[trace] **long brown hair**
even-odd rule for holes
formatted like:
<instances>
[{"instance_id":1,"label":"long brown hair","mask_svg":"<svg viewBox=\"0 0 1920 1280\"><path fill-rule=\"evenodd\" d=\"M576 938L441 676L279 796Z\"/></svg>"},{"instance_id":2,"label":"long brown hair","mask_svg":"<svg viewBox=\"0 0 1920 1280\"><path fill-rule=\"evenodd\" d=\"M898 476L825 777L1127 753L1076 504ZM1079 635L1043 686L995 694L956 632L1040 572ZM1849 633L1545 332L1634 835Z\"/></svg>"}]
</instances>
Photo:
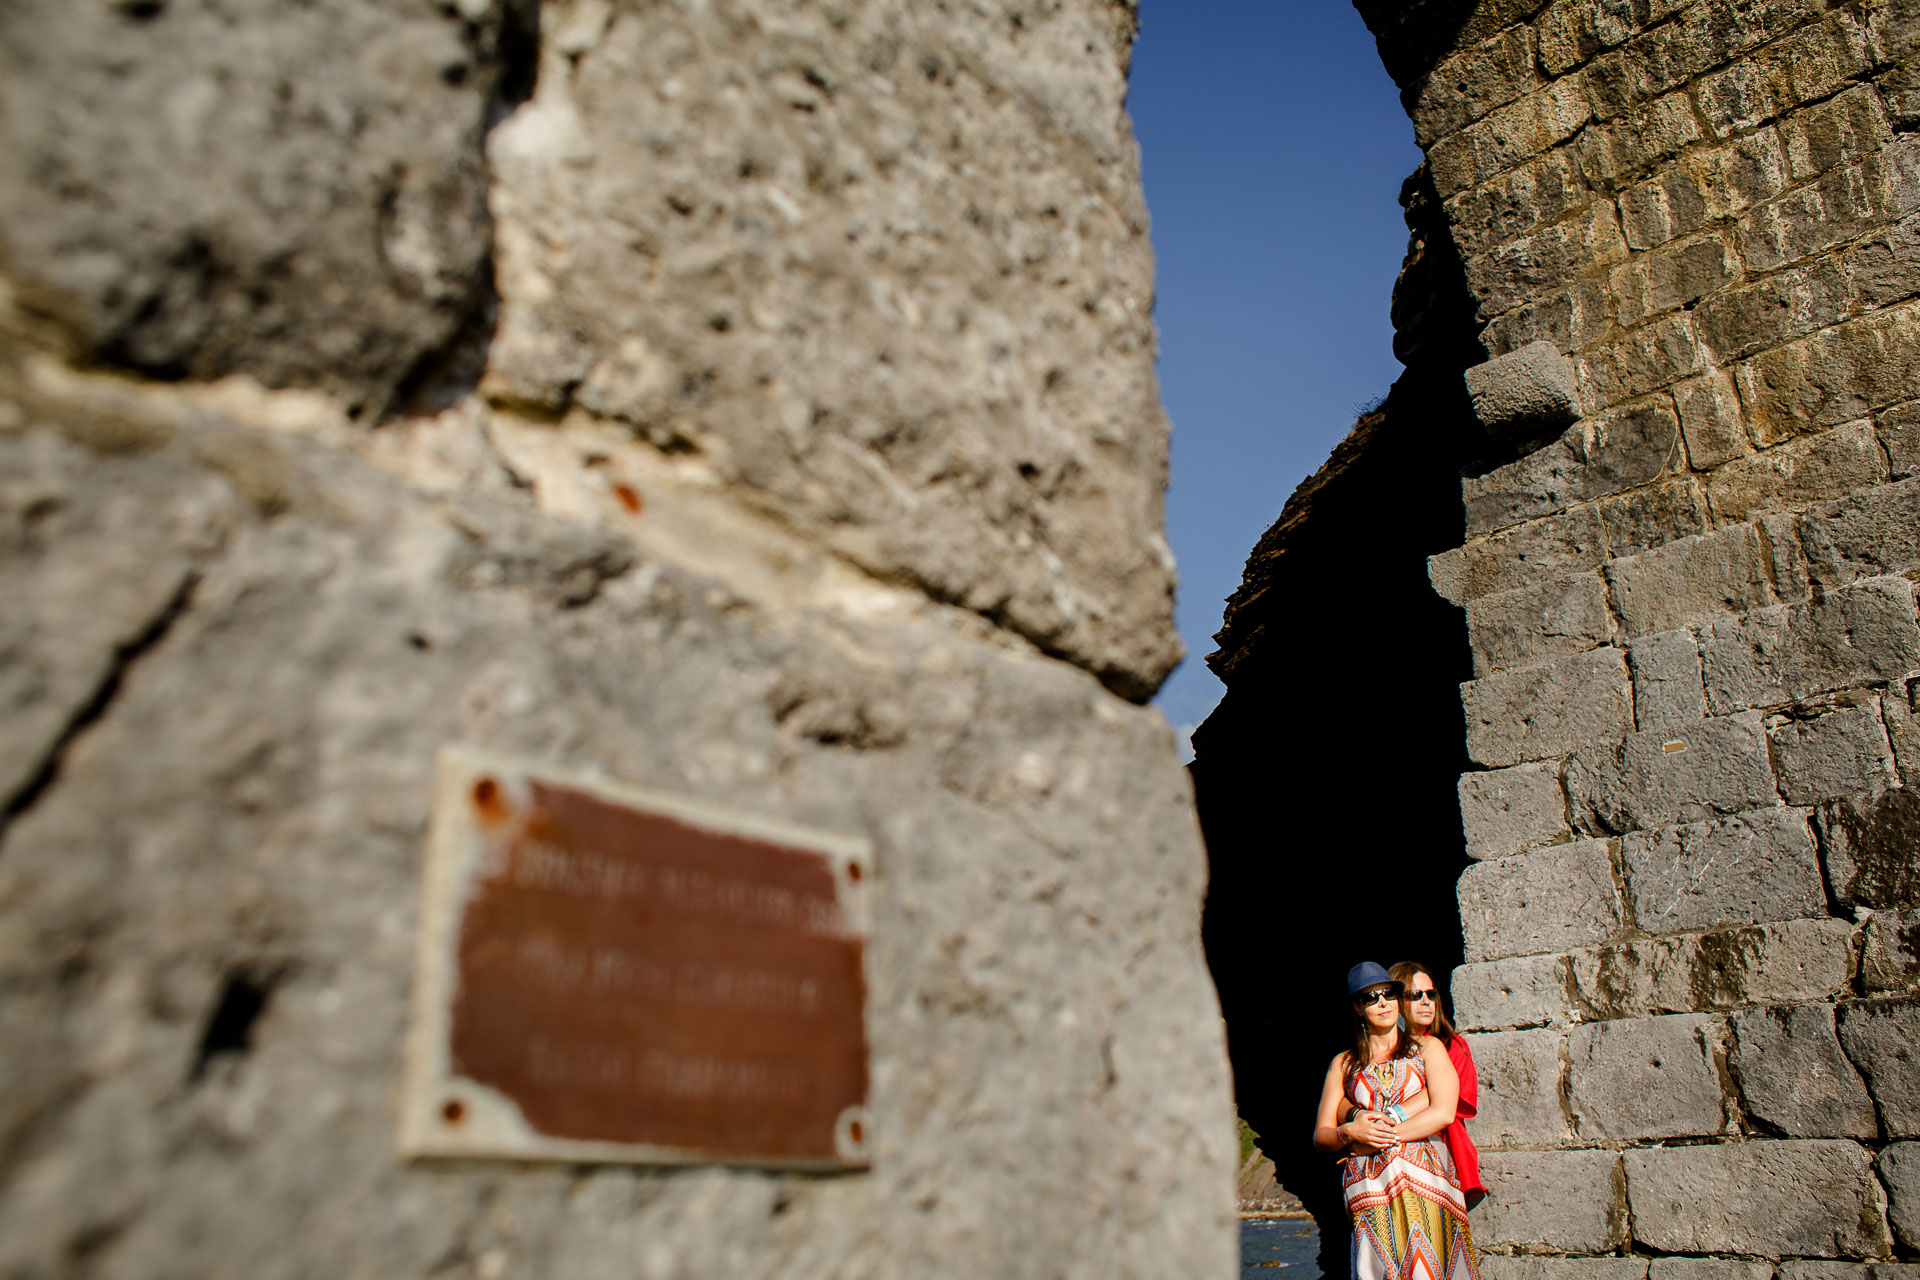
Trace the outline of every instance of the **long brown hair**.
<instances>
[{"instance_id":1,"label":"long brown hair","mask_svg":"<svg viewBox=\"0 0 1920 1280\"><path fill-rule=\"evenodd\" d=\"M1353 1024L1353 1039L1349 1054L1348 1072L1357 1072L1371 1064L1371 1053L1367 1023L1359 1005L1351 1004ZM1417 1052L1414 1040L1404 1019L1396 1032L1396 1039L1389 1059L1410 1056Z\"/></svg>"},{"instance_id":2,"label":"long brown hair","mask_svg":"<svg viewBox=\"0 0 1920 1280\"><path fill-rule=\"evenodd\" d=\"M1403 961L1392 966L1388 971L1390 976L1402 984L1403 993L1401 1003L1404 1035L1411 1031L1410 1006L1409 995L1412 977L1417 974L1426 975L1435 987L1435 1019L1430 1033L1440 1039L1443 1045L1451 1047L1458 1034L1452 1025L1440 1000L1437 979L1430 969L1417 962Z\"/></svg>"}]
</instances>

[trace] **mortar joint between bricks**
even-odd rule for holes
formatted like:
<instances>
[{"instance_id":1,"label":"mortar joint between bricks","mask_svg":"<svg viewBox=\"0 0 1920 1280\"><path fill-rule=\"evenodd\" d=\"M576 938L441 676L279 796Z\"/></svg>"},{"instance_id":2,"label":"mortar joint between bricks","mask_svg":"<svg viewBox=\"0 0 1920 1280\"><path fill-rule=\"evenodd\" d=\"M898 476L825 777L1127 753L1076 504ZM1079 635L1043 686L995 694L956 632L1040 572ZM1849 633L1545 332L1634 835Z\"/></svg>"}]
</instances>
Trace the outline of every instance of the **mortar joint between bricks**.
<instances>
[{"instance_id":1,"label":"mortar joint between bricks","mask_svg":"<svg viewBox=\"0 0 1920 1280\"><path fill-rule=\"evenodd\" d=\"M1632 1216L1632 1207L1626 1175L1624 1158L1617 1155L1609 1174L1613 1202L1608 1214L1615 1249L1632 1248L1635 1238Z\"/></svg>"},{"instance_id":2,"label":"mortar joint between bricks","mask_svg":"<svg viewBox=\"0 0 1920 1280\"><path fill-rule=\"evenodd\" d=\"M1575 833L1579 829L1575 826L1572 800L1568 780L1568 772L1572 758L1570 754L1560 758L1555 764L1555 777L1560 789L1565 829L1570 833ZM1631 684L1629 690L1631 695Z\"/></svg>"},{"instance_id":3,"label":"mortar joint between bricks","mask_svg":"<svg viewBox=\"0 0 1920 1280\"><path fill-rule=\"evenodd\" d=\"M1884 1144L1892 1139L1894 1130L1881 1099L1873 1089L1869 1088L1868 1093L1874 1109L1876 1134L1870 1141ZM1863 1081L1870 1079L1868 1072L1847 1048L1846 1040L1843 1036L1840 1040L1842 1053Z\"/></svg>"},{"instance_id":4,"label":"mortar joint between bricks","mask_svg":"<svg viewBox=\"0 0 1920 1280\"><path fill-rule=\"evenodd\" d=\"M1624 835L1616 835L1606 839L1610 873L1619 902L1621 924L1612 941L1618 942L1649 940L1655 937L1640 926L1633 906L1630 885L1624 861Z\"/></svg>"},{"instance_id":5,"label":"mortar joint between bricks","mask_svg":"<svg viewBox=\"0 0 1920 1280\"><path fill-rule=\"evenodd\" d=\"M1577 1141L1579 1136L1571 1098L1571 1076L1572 1066L1570 1042L1571 1037L1567 1029L1561 1029L1556 1045L1558 1071L1556 1083L1556 1097L1566 1131Z\"/></svg>"},{"instance_id":6,"label":"mortar joint between bricks","mask_svg":"<svg viewBox=\"0 0 1920 1280\"><path fill-rule=\"evenodd\" d=\"M1857 996L1864 995L1862 971L1865 942L1864 931L1855 913L1841 903L1830 867L1830 855L1826 822L1816 820L1809 823L1813 838L1815 859L1830 918L1845 920L1855 925L1850 941L1850 957L1848 969L1848 994ZM1816 812L1824 806L1815 806Z\"/></svg>"},{"instance_id":7,"label":"mortar joint between bricks","mask_svg":"<svg viewBox=\"0 0 1920 1280\"><path fill-rule=\"evenodd\" d=\"M1865 921L1858 921L1849 937L1848 987L1846 995L1856 999L1869 998L1865 989L1865 951L1867 940ZM1822 873L1825 880L1825 869L1823 860ZM1814 824L1817 833L1818 824Z\"/></svg>"},{"instance_id":8,"label":"mortar joint between bricks","mask_svg":"<svg viewBox=\"0 0 1920 1280\"><path fill-rule=\"evenodd\" d=\"M1721 1089L1722 1101L1722 1133L1731 1136L1746 1136L1744 1099L1731 1067L1730 1052L1733 1030L1731 1020L1723 1015L1702 1025L1697 1032L1713 1066Z\"/></svg>"}]
</instances>

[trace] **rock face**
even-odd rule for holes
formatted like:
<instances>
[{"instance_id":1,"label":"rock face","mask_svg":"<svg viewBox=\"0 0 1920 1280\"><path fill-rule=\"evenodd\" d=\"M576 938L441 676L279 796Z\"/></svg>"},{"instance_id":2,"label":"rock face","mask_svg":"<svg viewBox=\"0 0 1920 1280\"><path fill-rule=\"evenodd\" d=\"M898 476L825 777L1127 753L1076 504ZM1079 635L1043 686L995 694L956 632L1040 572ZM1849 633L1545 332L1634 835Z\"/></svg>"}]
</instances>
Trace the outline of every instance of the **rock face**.
<instances>
[{"instance_id":1,"label":"rock face","mask_svg":"<svg viewBox=\"0 0 1920 1280\"><path fill-rule=\"evenodd\" d=\"M781 18L754 41L758 11L671 6L643 19L593 0L544 7L536 40L518 2L411 10L331 0L259 22L232 20L214 5L25 6L0 31L7 95L0 219L21 300L62 321L78 340L145 372L203 377L243 371L270 384L323 386L377 412L405 395L444 398L462 374L497 403L543 419L577 406L665 449L696 453L740 498L873 573L990 617L1138 700L1150 695L1181 654L1171 619L1173 564L1161 533L1166 427L1152 380L1151 269L1135 147L1121 104L1133 26L1126 7L1073 5L1033 27L953 22L882 3L840 17ZM459 346L469 322L480 324L480 349Z\"/></svg>"},{"instance_id":2,"label":"rock face","mask_svg":"<svg viewBox=\"0 0 1920 1280\"><path fill-rule=\"evenodd\" d=\"M76 6L34 0L10 7L0 31L0 216L10 283L26 304L59 318L82 348L146 374L208 378L241 371L272 385L321 386L376 412L476 324L484 335L491 274L485 131L493 116L530 91L537 7L518 0L446 6L354 0L243 10L201 1Z\"/></svg>"},{"instance_id":3,"label":"rock face","mask_svg":"<svg viewBox=\"0 0 1920 1280\"><path fill-rule=\"evenodd\" d=\"M1577 372L1571 360L1547 341L1536 341L1466 371L1465 378L1477 417L1490 431L1501 437L1525 439L1530 434L1545 430L1555 434L1581 417Z\"/></svg>"},{"instance_id":4,"label":"rock face","mask_svg":"<svg viewBox=\"0 0 1920 1280\"><path fill-rule=\"evenodd\" d=\"M1920 669L1915 427L1920 411L1919 15L1904 3L1620 4L1589 0L1358 0L1425 148L1429 205L1394 308L1409 369L1383 413L1414 385L1458 384L1480 412L1467 419L1434 394L1418 441L1363 422L1255 550L1211 662L1230 686L1220 711L1197 735L1196 777L1218 885L1247 860L1297 865L1329 856L1218 786L1242 752L1273 760L1246 721L1263 685L1340 670L1322 655L1351 641L1296 638L1317 618L1405 617L1394 657L1349 688L1393 687L1395 731L1370 723L1384 749L1346 759L1349 778L1307 781L1314 804L1395 818L1312 900L1340 904L1342 885L1391 884L1410 921L1377 958L1451 962L1456 1021L1491 1050L1481 1130L1490 1195L1473 1228L1495 1275L1650 1267L1717 1274L1864 1274L1890 1258L1912 1194L1901 1146L1913 1125L1914 852L1915 698ZM1447 752L1421 743L1402 702L1426 697L1447 632L1385 566L1450 522L1428 568L1471 663L1459 686L1466 771L1446 800L1428 801ZM1334 502L1338 479L1444 461L1459 478L1443 518L1382 484ZM1353 930L1344 918L1282 945L1291 972L1335 990ZM1350 532L1367 500L1394 513L1399 542L1388 553ZM1461 934L1440 939L1422 914L1447 907L1438 874L1453 877ZM1236 954L1232 907L1208 912L1211 954ZM1457 262L1459 296L1431 287L1430 263ZM1294 1170L1303 1199L1330 1178Z\"/></svg>"},{"instance_id":5,"label":"rock face","mask_svg":"<svg viewBox=\"0 0 1920 1280\"><path fill-rule=\"evenodd\" d=\"M1173 564L1160 532L1166 431L1151 376L1153 285L1134 141L1120 105L1131 29L1125 8L1091 3L1057 10L1030 32L1013 16L1009 33L922 14L916 5L869 5L840 16L782 16L760 44L737 37L748 13L677 5L642 21L588 4L557 19L533 100L490 135L500 233L501 326L481 388L495 401L553 415L575 404L670 449L692 448L746 501L876 575L984 615L1093 670L1126 697L1148 697L1181 655L1171 624Z\"/></svg>"},{"instance_id":6,"label":"rock face","mask_svg":"<svg viewBox=\"0 0 1920 1280\"><path fill-rule=\"evenodd\" d=\"M1138 705L1176 657L1160 512L1166 438L1152 383L1151 270L1124 94L1132 12L1106 3L940 14L910 6L542 4L401 7L336 0L254 13L170 3L14 6L0 21L0 454L0 880L0 1274L541 1277L1232 1273L1235 1144L1221 1026L1195 935L1205 870L1188 786L1163 719ZM395 1112L434 751L454 740L866 838L875 850L867 971L873 1168L847 1177L398 1160Z\"/></svg>"}]
</instances>

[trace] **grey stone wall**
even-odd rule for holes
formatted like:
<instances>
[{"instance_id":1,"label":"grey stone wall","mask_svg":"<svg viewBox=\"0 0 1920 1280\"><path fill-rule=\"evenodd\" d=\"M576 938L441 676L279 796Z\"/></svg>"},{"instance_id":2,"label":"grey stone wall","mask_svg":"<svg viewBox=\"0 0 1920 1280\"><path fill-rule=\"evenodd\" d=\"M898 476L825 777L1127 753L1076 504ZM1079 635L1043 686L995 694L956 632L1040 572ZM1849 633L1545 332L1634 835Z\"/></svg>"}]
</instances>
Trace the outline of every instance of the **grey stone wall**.
<instances>
[{"instance_id":1,"label":"grey stone wall","mask_svg":"<svg viewBox=\"0 0 1920 1280\"><path fill-rule=\"evenodd\" d=\"M1475 1223L1493 1277L1644 1269L1747 1274L1863 1274L1912 1247L1913 1034L1920 1029L1920 972L1910 940L1920 858L1911 821L1920 643L1912 576L1920 564L1909 439L1920 396L1920 153L1915 147L1920 11L1908 3L1602 3L1363 4L1428 155L1493 363L1564 356L1576 381L1578 421L1468 470L1462 482L1463 544L1432 559L1433 584L1466 614L1476 677L1461 686L1472 771L1459 784L1469 868L1457 886L1469 961L1451 979L1458 1017L1480 1051L1486 1097L1477 1122L1491 1196ZM1479 398L1487 427L1512 437L1501 398Z\"/></svg>"},{"instance_id":2,"label":"grey stone wall","mask_svg":"<svg viewBox=\"0 0 1920 1280\"><path fill-rule=\"evenodd\" d=\"M1123 90L1134 25L1128 5L688 4L165 4L13 4L0 17L0 844L0 1275L159 1277L1227 1276L1233 1267L1233 1116L1219 1014L1197 941L1204 868L1189 786L1162 718L1140 706L1178 655L1160 510L1167 436L1152 382L1151 263ZM453 740L867 837L876 849L869 969L873 1169L845 1177L399 1160L396 1097L434 750Z\"/></svg>"}]
</instances>

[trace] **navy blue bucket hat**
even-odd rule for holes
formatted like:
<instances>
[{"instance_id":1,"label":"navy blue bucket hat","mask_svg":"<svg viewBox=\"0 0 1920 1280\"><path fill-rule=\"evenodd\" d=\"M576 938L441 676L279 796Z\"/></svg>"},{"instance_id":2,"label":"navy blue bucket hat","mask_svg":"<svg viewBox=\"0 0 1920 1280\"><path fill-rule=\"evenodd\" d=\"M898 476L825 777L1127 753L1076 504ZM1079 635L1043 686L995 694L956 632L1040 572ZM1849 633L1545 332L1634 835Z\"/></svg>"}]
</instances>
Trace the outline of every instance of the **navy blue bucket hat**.
<instances>
[{"instance_id":1,"label":"navy blue bucket hat","mask_svg":"<svg viewBox=\"0 0 1920 1280\"><path fill-rule=\"evenodd\" d=\"M1394 989L1396 996L1403 988L1403 984L1393 979L1384 967L1374 961L1367 961L1354 966L1347 975L1348 995L1353 996L1370 987L1388 983Z\"/></svg>"}]
</instances>

